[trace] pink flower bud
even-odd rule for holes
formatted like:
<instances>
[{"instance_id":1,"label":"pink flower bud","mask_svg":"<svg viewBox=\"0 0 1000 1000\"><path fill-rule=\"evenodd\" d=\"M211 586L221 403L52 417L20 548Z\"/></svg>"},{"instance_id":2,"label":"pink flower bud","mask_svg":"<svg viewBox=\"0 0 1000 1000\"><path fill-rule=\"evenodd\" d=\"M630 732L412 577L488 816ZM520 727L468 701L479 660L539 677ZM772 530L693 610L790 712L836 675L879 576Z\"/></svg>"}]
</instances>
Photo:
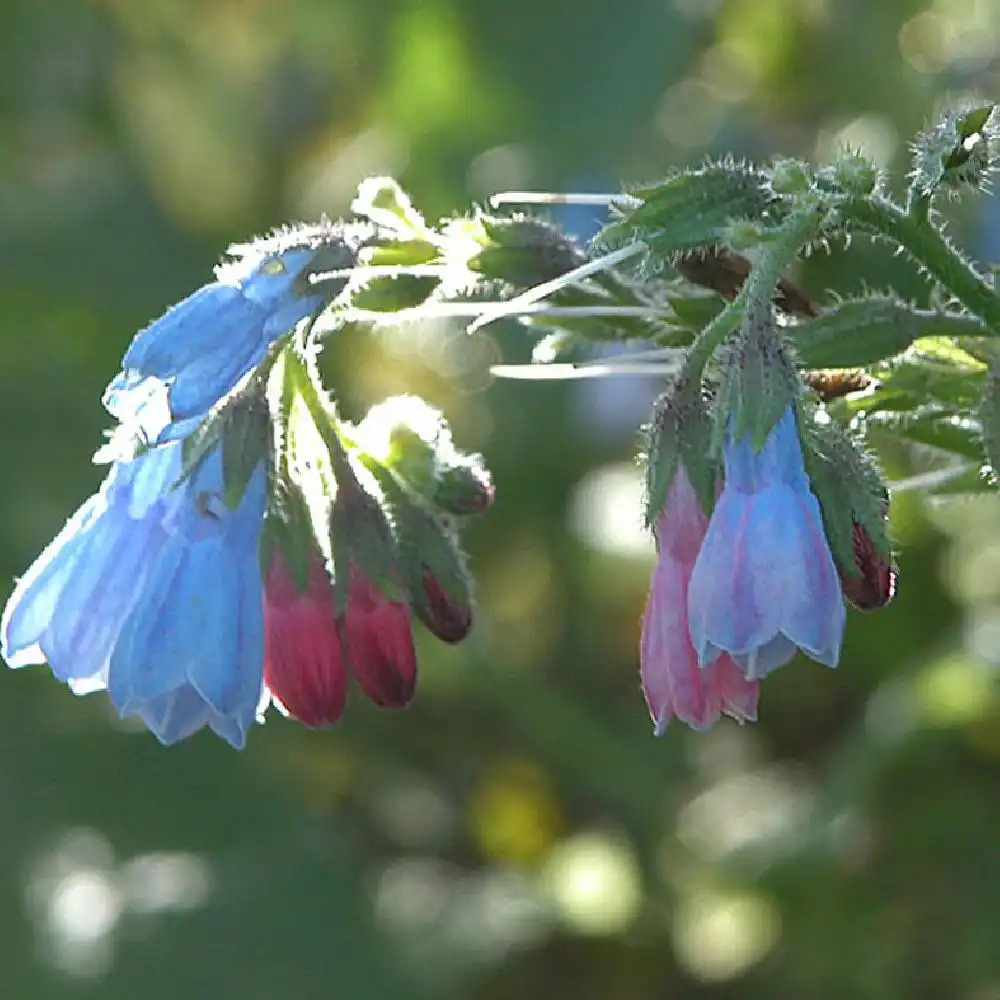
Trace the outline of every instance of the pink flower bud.
<instances>
[{"instance_id":1,"label":"pink flower bud","mask_svg":"<svg viewBox=\"0 0 1000 1000\"><path fill-rule=\"evenodd\" d=\"M673 715L695 729L709 728L723 712L741 721L755 721L760 682L747 680L737 663L726 653L701 667L688 630L688 583L709 523L682 464L678 464L673 475L665 505L654 521L659 557L654 571L642 628L641 653L641 675L644 694L658 735L662 734Z\"/></svg>"},{"instance_id":2,"label":"pink flower bud","mask_svg":"<svg viewBox=\"0 0 1000 1000\"><path fill-rule=\"evenodd\" d=\"M350 665L366 695L380 707L399 708L406 706L413 696L416 679L416 656L413 643L408 605L390 600L370 582L352 562L350 573L347 608L343 623L345 645Z\"/></svg>"},{"instance_id":3,"label":"pink flower bud","mask_svg":"<svg viewBox=\"0 0 1000 1000\"><path fill-rule=\"evenodd\" d=\"M266 685L288 713L308 726L321 726L335 722L343 711L346 696L347 676L330 581L318 552L310 553L308 586L304 592L298 591L281 550L275 550L267 569L264 595L266 642L264 677Z\"/></svg>"}]
</instances>

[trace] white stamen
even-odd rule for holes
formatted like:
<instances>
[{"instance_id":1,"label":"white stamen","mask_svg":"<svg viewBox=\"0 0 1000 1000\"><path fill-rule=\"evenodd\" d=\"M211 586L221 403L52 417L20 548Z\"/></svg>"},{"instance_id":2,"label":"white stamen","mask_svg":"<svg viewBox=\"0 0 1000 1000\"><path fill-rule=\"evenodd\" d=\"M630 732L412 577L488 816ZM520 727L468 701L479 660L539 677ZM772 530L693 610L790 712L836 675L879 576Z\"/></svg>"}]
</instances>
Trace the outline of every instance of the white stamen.
<instances>
[{"instance_id":1,"label":"white stamen","mask_svg":"<svg viewBox=\"0 0 1000 1000\"><path fill-rule=\"evenodd\" d=\"M551 280L540 284L482 314L467 330L470 334L481 328L494 322L499 319L520 313L525 305L537 302L562 288L575 284L592 275L609 269L618 264L645 251L647 245L641 241L636 241L600 258L590 261Z\"/></svg>"},{"instance_id":2,"label":"white stamen","mask_svg":"<svg viewBox=\"0 0 1000 1000\"><path fill-rule=\"evenodd\" d=\"M492 195L489 200L491 207L498 207L502 205L528 205L541 204L597 206L603 207L614 205L626 208L639 208L643 203L641 199L622 193L559 193L524 191L508 191Z\"/></svg>"},{"instance_id":3,"label":"white stamen","mask_svg":"<svg viewBox=\"0 0 1000 1000\"><path fill-rule=\"evenodd\" d=\"M606 363L565 363L510 365L491 365L490 372L495 376L501 378L524 380L571 380L610 376L636 376L645 377L675 374L681 367L683 363L679 360L675 363L650 364Z\"/></svg>"}]
</instances>

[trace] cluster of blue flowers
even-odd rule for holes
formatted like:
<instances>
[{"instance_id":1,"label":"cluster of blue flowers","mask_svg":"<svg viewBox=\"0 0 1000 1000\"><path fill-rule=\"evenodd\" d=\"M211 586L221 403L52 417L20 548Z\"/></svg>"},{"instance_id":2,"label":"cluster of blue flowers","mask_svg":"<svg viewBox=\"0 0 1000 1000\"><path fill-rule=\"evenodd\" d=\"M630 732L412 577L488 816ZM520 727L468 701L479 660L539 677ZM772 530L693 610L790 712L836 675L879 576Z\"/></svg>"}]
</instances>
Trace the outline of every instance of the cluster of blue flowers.
<instances>
[{"instance_id":1,"label":"cluster of blue flowers","mask_svg":"<svg viewBox=\"0 0 1000 1000\"><path fill-rule=\"evenodd\" d=\"M218 267L215 279L169 310L135 337L104 397L106 408L122 425L99 455L113 459L100 491L86 501L17 584L2 618L2 655L12 668L44 662L77 693L105 689L121 716L137 716L165 743L172 743L205 726L240 748L267 694L263 684L265 629L259 546L268 489L265 462L252 470L239 498L228 497L220 445L210 448L193 466L186 462L184 439L259 365L275 342L324 308L346 284L323 276L354 264L358 235L335 225L288 229L230 251L231 261Z\"/></svg>"}]
</instances>

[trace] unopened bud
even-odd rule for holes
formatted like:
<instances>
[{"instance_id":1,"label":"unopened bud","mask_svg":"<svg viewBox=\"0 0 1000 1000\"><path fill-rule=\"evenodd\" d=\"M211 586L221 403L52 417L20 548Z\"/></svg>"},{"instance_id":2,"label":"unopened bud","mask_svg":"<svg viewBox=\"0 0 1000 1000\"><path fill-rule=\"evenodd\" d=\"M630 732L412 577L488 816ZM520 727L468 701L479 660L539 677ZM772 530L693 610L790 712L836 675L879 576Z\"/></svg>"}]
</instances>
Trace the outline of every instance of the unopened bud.
<instances>
[{"instance_id":1,"label":"unopened bud","mask_svg":"<svg viewBox=\"0 0 1000 1000\"><path fill-rule=\"evenodd\" d=\"M542 220L523 216L507 217L492 217L483 215L479 218L486 240L481 250L468 261L469 268L488 278L523 287L550 280L586 262L586 255L556 227Z\"/></svg>"},{"instance_id":2,"label":"unopened bud","mask_svg":"<svg viewBox=\"0 0 1000 1000\"><path fill-rule=\"evenodd\" d=\"M390 472L369 456L366 460L367 467L379 485L391 524L400 575L408 591L412 610L434 635L446 642L457 642L467 635L473 620L471 579L451 521L428 510L400 484Z\"/></svg>"},{"instance_id":3,"label":"unopened bud","mask_svg":"<svg viewBox=\"0 0 1000 1000\"><path fill-rule=\"evenodd\" d=\"M913 144L913 167L911 173L910 197L929 199L940 189L956 192L970 188L982 188L996 164L1000 153L1000 117L996 105L988 103L968 106L946 113L933 128L920 135Z\"/></svg>"},{"instance_id":4,"label":"unopened bud","mask_svg":"<svg viewBox=\"0 0 1000 1000\"><path fill-rule=\"evenodd\" d=\"M828 419L804 422L804 455L812 489L820 504L826 533L840 577L844 596L861 610L873 610L888 603L895 593L897 572L887 531L889 496L875 461L838 425Z\"/></svg>"},{"instance_id":5,"label":"unopened bud","mask_svg":"<svg viewBox=\"0 0 1000 1000\"><path fill-rule=\"evenodd\" d=\"M782 195L791 195L798 194L809 189L812 181L809 165L799 160L789 159L780 159L775 162L771 168L771 186L775 193Z\"/></svg>"},{"instance_id":6,"label":"unopened bud","mask_svg":"<svg viewBox=\"0 0 1000 1000\"><path fill-rule=\"evenodd\" d=\"M876 186L878 178L877 170L870 160L861 153L853 150L845 150L833 165L832 180L837 187L849 195L863 197L872 193Z\"/></svg>"},{"instance_id":7,"label":"unopened bud","mask_svg":"<svg viewBox=\"0 0 1000 1000\"><path fill-rule=\"evenodd\" d=\"M355 438L360 450L390 471L399 482L430 505L448 513L473 514L482 512L491 505L494 494L493 481L480 456L462 453L455 448L448 425L441 413L416 396L392 397L372 408L355 430Z\"/></svg>"},{"instance_id":8,"label":"unopened bud","mask_svg":"<svg viewBox=\"0 0 1000 1000\"><path fill-rule=\"evenodd\" d=\"M484 466L480 455L457 455L452 465L440 467L433 495L433 503L438 508L451 514L466 515L482 513L492 505L495 494L495 487L489 472Z\"/></svg>"}]
</instances>

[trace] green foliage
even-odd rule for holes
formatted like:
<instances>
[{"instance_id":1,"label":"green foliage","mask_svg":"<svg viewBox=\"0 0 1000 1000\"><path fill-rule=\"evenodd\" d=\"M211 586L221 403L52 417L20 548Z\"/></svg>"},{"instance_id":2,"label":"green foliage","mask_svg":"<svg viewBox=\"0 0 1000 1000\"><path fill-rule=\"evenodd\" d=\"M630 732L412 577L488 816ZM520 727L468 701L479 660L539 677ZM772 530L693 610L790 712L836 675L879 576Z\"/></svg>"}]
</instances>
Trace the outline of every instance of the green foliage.
<instances>
[{"instance_id":1,"label":"green foliage","mask_svg":"<svg viewBox=\"0 0 1000 1000\"><path fill-rule=\"evenodd\" d=\"M281 7L239 4L0 4L0 248L0 403L5 489L0 562L11 581L100 478L87 460L107 422L98 397L133 331L201 282L221 246L290 218L345 214L364 174L392 169L431 221L503 186L612 187L730 150L759 159L778 149L802 164L828 148L841 174L810 169L814 192L845 199L808 247L851 227L854 242L779 268L822 308L781 318L803 364L859 364L876 383L826 406L836 419L865 431L891 481L928 484L894 493L890 534L902 549L900 598L877 616L853 617L839 671L802 666L772 679L758 725L652 739L639 695L635 642L652 557L614 546L639 516L617 502L616 465L628 457L636 423L663 385L657 369L648 380L543 387L487 380L481 355L529 359L526 331L553 330L583 357L629 338L683 347L708 326L728 336L741 326L740 281L704 286L671 269L676 238L641 282L625 265L563 290L567 306L653 309L618 320L534 313L468 338L436 321L369 338L339 320L323 358L348 416L387 394L418 390L447 413L462 447L486 452L500 499L468 540L482 608L472 640L459 650L423 648L418 698L401 717L356 704L334 732L309 734L275 717L239 756L206 737L165 753L150 737L118 727L95 698L75 701L41 672L8 673L0 706L6 804L0 830L5 994L23 1000L213 997L379 1000L706 997L902 1000L992 996L998 985L1000 705L995 672L1000 516L979 468L995 451L980 400L991 391L983 359L998 330L985 263L993 204L937 198L950 239L865 189L866 163L900 176L911 166L900 138L914 134L936 96L959 86L992 86L990 5L808 4L774 0L619 4L389 4L311 0ZM784 218L758 210L776 191L752 183L749 199L685 215L684 240L733 236L732 211L753 248ZM433 238L392 234L366 263L417 267L440 262ZM925 409L936 432L966 428L943 449L915 439ZM980 139L943 172L980 168ZM839 141L865 151L865 164L835 157ZM960 269L938 252L952 244L968 248ZM931 300L926 275L961 294ZM501 291L507 297L544 278L531 273ZM846 324L853 310L868 310L869 332ZM799 338L816 330L818 359Z\"/></svg>"}]
</instances>

